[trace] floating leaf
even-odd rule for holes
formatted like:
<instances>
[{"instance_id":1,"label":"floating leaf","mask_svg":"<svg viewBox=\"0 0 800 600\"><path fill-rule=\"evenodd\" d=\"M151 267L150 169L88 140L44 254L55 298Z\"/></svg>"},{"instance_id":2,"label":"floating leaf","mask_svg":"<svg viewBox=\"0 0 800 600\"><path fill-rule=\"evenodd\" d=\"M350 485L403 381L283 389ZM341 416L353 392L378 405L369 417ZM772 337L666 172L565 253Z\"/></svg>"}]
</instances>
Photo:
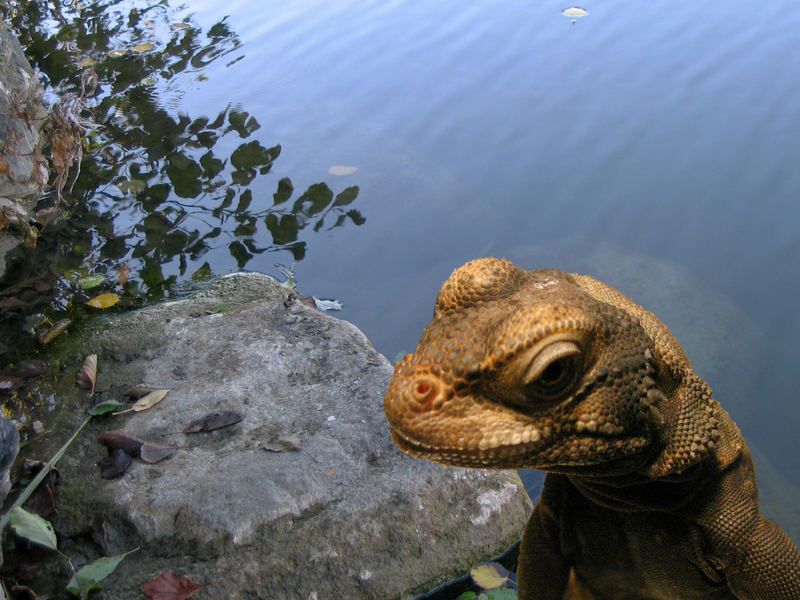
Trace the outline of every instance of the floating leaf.
<instances>
[{"instance_id":1,"label":"floating leaf","mask_svg":"<svg viewBox=\"0 0 800 600\"><path fill-rule=\"evenodd\" d=\"M358 169L358 167L352 166L339 165L335 165L328 168L328 173L332 175L339 176L349 175L355 173Z\"/></svg>"},{"instance_id":2,"label":"floating leaf","mask_svg":"<svg viewBox=\"0 0 800 600\"><path fill-rule=\"evenodd\" d=\"M147 52L153 49L154 45L151 43L147 42L145 43L141 43L133 46L129 50L134 53L142 53Z\"/></svg>"},{"instance_id":3,"label":"floating leaf","mask_svg":"<svg viewBox=\"0 0 800 600\"><path fill-rule=\"evenodd\" d=\"M153 600L185 600L204 587L206 585L196 583L184 576L170 571L164 571L157 577L141 584L141 591Z\"/></svg>"},{"instance_id":4,"label":"floating leaf","mask_svg":"<svg viewBox=\"0 0 800 600\"><path fill-rule=\"evenodd\" d=\"M179 30L188 29L190 26L190 24L183 22L177 22L170 25L171 29L175 30Z\"/></svg>"},{"instance_id":5,"label":"floating leaf","mask_svg":"<svg viewBox=\"0 0 800 600\"><path fill-rule=\"evenodd\" d=\"M31 542L44 546L53 550L57 550L57 538L52 526L49 522L37 515L29 512L20 507L15 507L10 511L9 518L9 523L17 534Z\"/></svg>"},{"instance_id":6,"label":"floating leaf","mask_svg":"<svg viewBox=\"0 0 800 600\"><path fill-rule=\"evenodd\" d=\"M83 68L88 67L94 65L96 61L94 59L88 58L84 58L76 63L76 66Z\"/></svg>"},{"instance_id":7,"label":"floating leaf","mask_svg":"<svg viewBox=\"0 0 800 600\"><path fill-rule=\"evenodd\" d=\"M203 431L207 432L228 426L240 422L242 419L241 415L233 411L223 411L210 413L200 418L192 420L182 431L182 433L194 433Z\"/></svg>"},{"instance_id":8,"label":"floating leaf","mask_svg":"<svg viewBox=\"0 0 800 600\"><path fill-rule=\"evenodd\" d=\"M477 565L470 570L470 575L474 583L482 589L487 590L506 586L509 582L509 573L503 566L498 563L492 562L485 562Z\"/></svg>"},{"instance_id":9,"label":"floating leaf","mask_svg":"<svg viewBox=\"0 0 800 600\"><path fill-rule=\"evenodd\" d=\"M105 276L101 275L92 275L90 276L84 277L78 280L77 287L82 290L90 289L96 287L101 284L105 281Z\"/></svg>"},{"instance_id":10,"label":"floating leaf","mask_svg":"<svg viewBox=\"0 0 800 600\"><path fill-rule=\"evenodd\" d=\"M562 14L569 17L574 18L582 17L587 15L589 13L586 9L579 7L572 7L562 10Z\"/></svg>"},{"instance_id":11,"label":"floating leaf","mask_svg":"<svg viewBox=\"0 0 800 600\"><path fill-rule=\"evenodd\" d=\"M116 271L115 276L120 285L124 286L127 282L129 278L131 270L129 265L127 263L123 263L117 267Z\"/></svg>"},{"instance_id":12,"label":"floating leaf","mask_svg":"<svg viewBox=\"0 0 800 600\"><path fill-rule=\"evenodd\" d=\"M90 389L92 394L94 391L97 373L97 354L93 354L86 357L81 368L76 376L76 384L83 389Z\"/></svg>"},{"instance_id":13,"label":"floating leaf","mask_svg":"<svg viewBox=\"0 0 800 600\"><path fill-rule=\"evenodd\" d=\"M124 55L128 52L127 51L126 49L115 49L107 52L108 57L119 57Z\"/></svg>"},{"instance_id":14,"label":"floating leaf","mask_svg":"<svg viewBox=\"0 0 800 600\"><path fill-rule=\"evenodd\" d=\"M102 415L119 409L122 405L121 403L115 400L107 400L94 405L88 412L90 415L95 416Z\"/></svg>"},{"instance_id":15,"label":"floating leaf","mask_svg":"<svg viewBox=\"0 0 800 600\"><path fill-rule=\"evenodd\" d=\"M86 304L95 308L105 309L116 304L119 300L119 295L112 292L107 292L91 298Z\"/></svg>"},{"instance_id":16,"label":"floating leaf","mask_svg":"<svg viewBox=\"0 0 800 600\"><path fill-rule=\"evenodd\" d=\"M47 344L64 331L71 322L71 319L62 319L57 322L49 329L43 332L39 336L39 341L43 344Z\"/></svg>"},{"instance_id":17,"label":"floating leaf","mask_svg":"<svg viewBox=\"0 0 800 600\"><path fill-rule=\"evenodd\" d=\"M320 299L313 297L314 303L317 309L324 311L331 310L342 310L342 304L340 301L333 299Z\"/></svg>"},{"instance_id":18,"label":"floating leaf","mask_svg":"<svg viewBox=\"0 0 800 600\"><path fill-rule=\"evenodd\" d=\"M127 555L138 550L138 548L124 554L108 557L103 557L79 569L72 577L67 585L67 590L73 594L78 595L82 598L88 597L89 592L100 588L99 583L110 575Z\"/></svg>"}]
</instances>

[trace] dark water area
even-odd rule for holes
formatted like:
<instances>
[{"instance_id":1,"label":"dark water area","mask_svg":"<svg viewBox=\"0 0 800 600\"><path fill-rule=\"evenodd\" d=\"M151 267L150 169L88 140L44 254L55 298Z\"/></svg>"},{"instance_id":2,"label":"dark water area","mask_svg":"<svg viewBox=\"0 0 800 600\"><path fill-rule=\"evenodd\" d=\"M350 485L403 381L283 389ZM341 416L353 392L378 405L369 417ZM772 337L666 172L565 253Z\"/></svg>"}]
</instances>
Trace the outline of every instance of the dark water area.
<instances>
[{"instance_id":1,"label":"dark water area","mask_svg":"<svg viewBox=\"0 0 800 600\"><path fill-rule=\"evenodd\" d=\"M583 3L589 14L573 20L561 13L568 5L549 0L494 3L345 1L339 2L209 0L184 3L110 1L63 5L58 16L43 2L13 3L7 18L17 29L33 61L56 89L75 90L84 68L96 70L100 91L86 103L98 124L70 199L79 203L67 222L43 229L39 248L57 266L48 267L57 297L41 309L55 318L75 306L75 280L102 273L132 307L180 295L196 280L245 268L278 276L274 263L293 264L301 292L343 301L340 316L357 324L389 359L412 350L431 314L438 287L454 268L475 256L507 256L526 268L550 267L587 272L616 285L665 319L696 365L710 363L705 339L731 351L730 364L722 351L703 375L757 450L758 473L768 472L782 504L796 519L800 502L800 360L797 298L800 291L800 105L794 100L800 76L800 14L790 2ZM120 264L130 265L131 279L122 287L112 281ZM152 42L153 49L110 57L107 52ZM19 278L34 276L18 263L11 271Z\"/></svg>"}]
</instances>

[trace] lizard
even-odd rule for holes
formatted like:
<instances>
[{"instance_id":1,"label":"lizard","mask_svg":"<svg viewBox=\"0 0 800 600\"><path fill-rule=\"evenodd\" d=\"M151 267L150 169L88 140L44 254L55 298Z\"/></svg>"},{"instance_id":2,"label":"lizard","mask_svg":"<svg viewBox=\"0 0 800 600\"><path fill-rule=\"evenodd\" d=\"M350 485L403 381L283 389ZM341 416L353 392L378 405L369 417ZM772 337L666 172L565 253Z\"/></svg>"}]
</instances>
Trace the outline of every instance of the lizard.
<instances>
[{"instance_id":1,"label":"lizard","mask_svg":"<svg viewBox=\"0 0 800 600\"><path fill-rule=\"evenodd\" d=\"M393 442L405 453L448 465L498 469L536 468L545 471L544 485L522 535L517 571L518 593L521 600L564 600L582 598L602 600L800 600L800 552L786 533L759 512L753 460L737 425L713 396L709 386L696 374L678 342L658 318L615 289L591 277L551 269L525 270L504 259L480 258L457 268L439 289L433 315L416 348L397 363L382 402Z\"/></svg>"}]
</instances>

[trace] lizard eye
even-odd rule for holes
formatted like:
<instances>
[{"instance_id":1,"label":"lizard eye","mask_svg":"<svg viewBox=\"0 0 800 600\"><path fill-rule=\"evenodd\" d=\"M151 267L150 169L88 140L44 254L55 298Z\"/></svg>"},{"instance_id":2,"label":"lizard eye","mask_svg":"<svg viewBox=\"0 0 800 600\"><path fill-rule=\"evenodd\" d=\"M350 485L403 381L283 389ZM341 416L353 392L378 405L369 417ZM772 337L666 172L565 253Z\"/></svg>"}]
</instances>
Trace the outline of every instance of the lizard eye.
<instances>
[{"instance_id":1,"label":"lizard eye","mask_svg":"<svg viewBox=\"0 0 800 600\"><path fill-rule=\"evenodd\" d=\"M534 400L545 401L553 401L562 399L571 391L578 380L582 370L582 355L580 347L572 341L559 341L551 344L541 350L530 362L523 377L523 383L526 396Z\"/></svg>"}]
</instances>

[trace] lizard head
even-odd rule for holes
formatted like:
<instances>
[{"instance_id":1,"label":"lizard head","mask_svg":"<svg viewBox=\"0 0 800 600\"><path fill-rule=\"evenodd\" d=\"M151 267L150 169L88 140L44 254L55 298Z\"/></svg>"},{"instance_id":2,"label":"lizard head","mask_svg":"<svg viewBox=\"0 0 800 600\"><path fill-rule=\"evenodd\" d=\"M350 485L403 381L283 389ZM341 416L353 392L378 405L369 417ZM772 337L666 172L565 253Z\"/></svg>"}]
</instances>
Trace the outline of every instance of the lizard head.
<instances>
[{"instance_id":1,"label":"lizard head","mask_svg":"<svg viewBox=\"0 0 800 600\"><path fill-rule=\"evenodd\" d=\"M611 288L595 280L550 269L526 271L503 259L486 258L472 261L455 270L439 291L432 320L424 331L414 354L408 354L397 364L383 401L394 443L410 455L459 466L501 468L530 467L564 473L620 474L650 468L656 476L700 460L705 442L713 443L715 422L711 414L698 425L684 423L688 420L680 408L691 366L666 328L652 315ZM678 450L686 456L657 457L669 443L670 427L699 443Z\"/></svg>"}]
</instances>

